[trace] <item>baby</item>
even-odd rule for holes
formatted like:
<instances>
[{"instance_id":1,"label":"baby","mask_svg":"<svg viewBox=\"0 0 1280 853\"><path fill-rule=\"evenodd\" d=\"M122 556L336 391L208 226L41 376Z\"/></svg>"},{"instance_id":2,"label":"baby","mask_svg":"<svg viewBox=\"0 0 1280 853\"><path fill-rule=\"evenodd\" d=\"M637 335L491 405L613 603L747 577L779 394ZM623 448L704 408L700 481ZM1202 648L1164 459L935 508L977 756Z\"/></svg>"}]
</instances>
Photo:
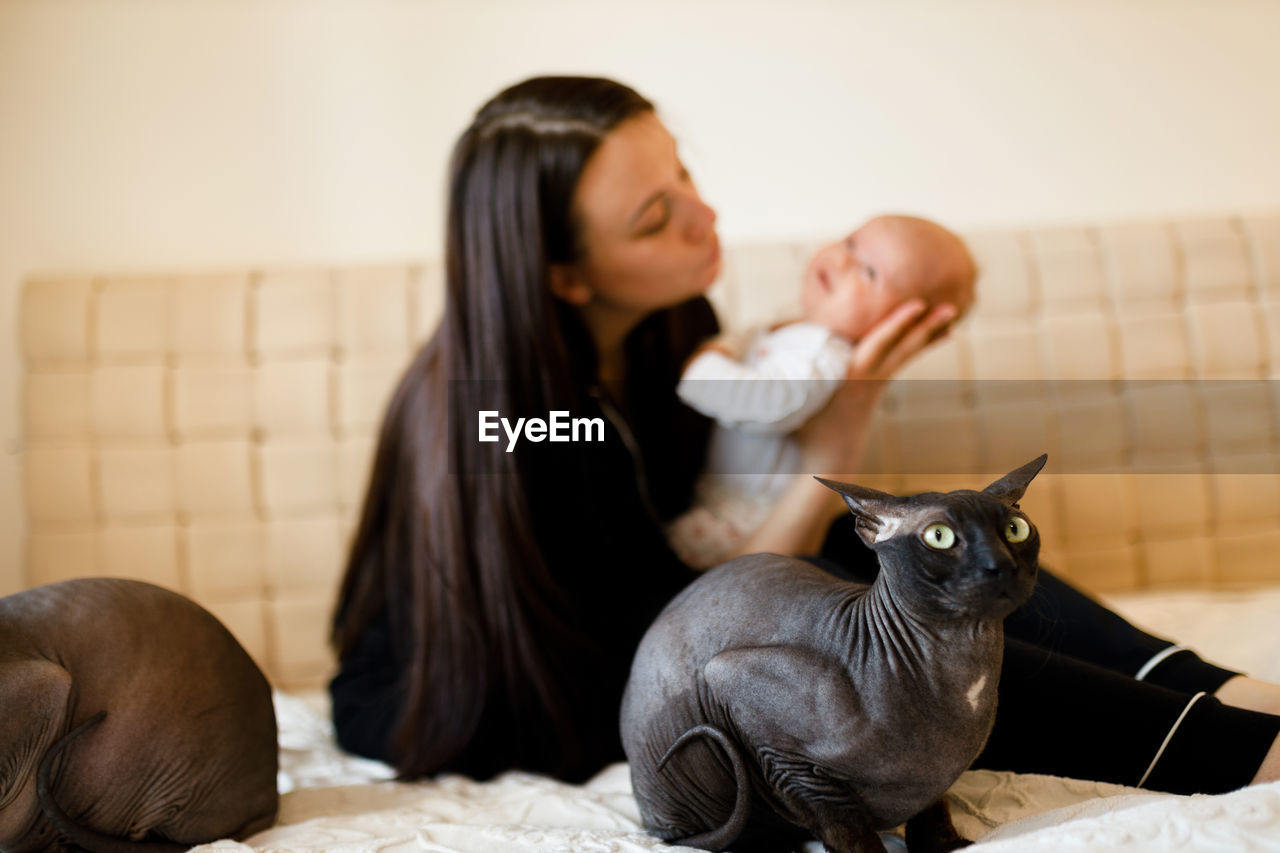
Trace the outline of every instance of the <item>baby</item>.
<instances>
[{"instance_id":1,"label":"baby","mask_svg":"<svg viewBox=\"0 0 1280 853\"><path fill-rule=\"evenodd\" d=\"M799 448L788 436L822 408L844 380L855 343L906 300L921 297L928 305L952 303L961 317L973 302L976 268L962 239L932 221L906 216L879 216L868 221L842 240L820 248L810 259L802 279L802 320L714 339L689 362L676 392L687 405L718 421L710 443L707 469L695 488L695 506L669 526L668 538L679 555L692 566L705 568L727 559L764 518L799 466Z\"/></svg>"}]
</instances>

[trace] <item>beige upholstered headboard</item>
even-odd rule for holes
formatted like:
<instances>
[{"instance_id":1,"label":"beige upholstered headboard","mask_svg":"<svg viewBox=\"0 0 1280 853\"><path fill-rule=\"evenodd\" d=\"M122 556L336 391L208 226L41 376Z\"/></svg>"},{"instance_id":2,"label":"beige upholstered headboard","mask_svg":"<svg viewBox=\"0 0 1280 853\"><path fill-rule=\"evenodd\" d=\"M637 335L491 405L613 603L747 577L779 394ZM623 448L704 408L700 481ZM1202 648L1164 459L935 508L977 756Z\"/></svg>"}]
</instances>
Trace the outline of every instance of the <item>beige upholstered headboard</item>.
<instances>
[{"instance_id":1,"label":"beige upholstered headboard","mask_svg":"<svg viewBox=\"0 0 1280 853\"><path fill-rule=\"evenodd\" d=\"M331 670L327 621L386 394L412 351L434 325L442 302L439 265L406 264L355 268L125 275L109 272L33 277L26 284L20 322L26 372L24 399L28 583L34 585L74 576L109 574L146 579L187 593L222 618L278 685L319 684ZM951 339L910 366L906 379L1267 379L1280 373L1280 215L966 234L982 270L978 309ZM1051 465L1024 502L1043 532L1046 561L1088 587L1105 590L1152 585L1218 585L1280 580L1280 478L1274 472L1277 413L1246 431L1194 400L1162 418L1187 417L1198 431L1171 467L1125 469L1141 449L1142 404L1109 420L1087 404L1037 439L1050 443ZM898 385L930 388L933 406L888 406L872 450L879 460L915 455L875 481L887 489L975 487L973 475L925 476L928 453L944 430L950 471L1002 471L1020 448L1008 425L1044 405L967 385ZM812 244L746 245L727 252L725 276L711 294L727 326L742 326L794 308L799 270Z\"/></svg>"},{"instance_id":2,"label":"beige upholstered headboard","mask_svg":"<svg viewBox=\"0 0 1280 853\"><path fill-rule=\"evenodd\" d=\"M436 268L406 265L368 268L233 272L189 275L83 275L32 279L25 288L21 333L27 365L25 396L28 583L34 585L72 576L103 574L141 578L180 590L201 602L225 622L279 684L313 683L325 677L330 664L325 628L348 534L359 506L374 435L386 394L412 350L437 319L441 294Z\"/></svg>"}]
</instances>

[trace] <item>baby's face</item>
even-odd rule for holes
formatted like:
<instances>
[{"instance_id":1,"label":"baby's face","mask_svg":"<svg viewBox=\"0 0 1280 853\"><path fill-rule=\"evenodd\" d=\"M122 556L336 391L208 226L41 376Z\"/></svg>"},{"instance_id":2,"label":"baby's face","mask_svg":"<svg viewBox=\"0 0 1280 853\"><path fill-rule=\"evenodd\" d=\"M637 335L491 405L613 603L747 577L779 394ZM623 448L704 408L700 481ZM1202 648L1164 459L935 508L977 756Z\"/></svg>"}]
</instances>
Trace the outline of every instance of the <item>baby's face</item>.
<instances>
[{"instance_id":1,"label":"baby's face","mask_svg":"<svg viewBox=\"0 0 1280 853\"><path fill-rule=\"evenodd\" d=\"M851 340L857 340L906 300L919 296L930 305L950 302L963 314L973 301L973 265L963 244L954 234L929 221L906 217L888 216L873 218L843 239L820 248L811 258L803 277L802 300L805 318Z\"/></svg>"}]
</instances>

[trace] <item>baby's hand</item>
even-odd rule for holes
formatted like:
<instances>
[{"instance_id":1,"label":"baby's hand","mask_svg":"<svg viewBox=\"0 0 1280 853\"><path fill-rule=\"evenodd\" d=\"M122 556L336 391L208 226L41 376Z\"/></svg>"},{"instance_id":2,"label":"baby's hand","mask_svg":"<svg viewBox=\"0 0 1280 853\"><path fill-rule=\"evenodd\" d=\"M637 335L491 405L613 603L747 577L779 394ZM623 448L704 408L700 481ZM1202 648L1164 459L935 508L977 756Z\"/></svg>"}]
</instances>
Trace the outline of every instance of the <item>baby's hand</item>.
<instances>
[{"instance_id":1,"label":"baby's hand","mask_svg":"<svg viewBox=\"0 0 1280 853\"><path fill-rule=\"evenodd\" d=\"M706 352L718 352L730 357L734 357L734 352L730 347L724 335L720 335L700 345L694 354L694 358Z\"/></svg>"},{"instance_id":2,"label":"baby's hand","mask_svg":"<svg viewBox=\"0 0 1280 853\"><path fill-rule=\"evenodd\" d=\"M683 366L687 369L690 364L701 355L712 352L718 353L735 361L742 361L752 335L750 329L733 332L723 332L700 344Z\"/></svg>"}]
</instances>

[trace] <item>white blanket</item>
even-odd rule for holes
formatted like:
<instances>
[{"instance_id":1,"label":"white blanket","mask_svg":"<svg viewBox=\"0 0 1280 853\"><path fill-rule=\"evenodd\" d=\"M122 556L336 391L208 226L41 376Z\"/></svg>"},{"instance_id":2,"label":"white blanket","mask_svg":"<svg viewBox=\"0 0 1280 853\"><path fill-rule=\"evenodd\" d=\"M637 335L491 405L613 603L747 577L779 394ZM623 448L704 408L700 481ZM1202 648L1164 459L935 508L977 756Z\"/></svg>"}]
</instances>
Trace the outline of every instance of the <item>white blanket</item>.
<instances>
[{"instance_id":1,"label":"white blanket","mask_svg":"<svg viewBox=\"0 0 1280 853\"><path fill-rule=\"evenodd\" d=\"M335 746L321 696L276 695L280 725L282 807L277 826L240 843L222 841L196 850L263 850L428 851L435 853L492 853L496 851L586 851L592 853L688 850L660 843L642 831L625 764L613 765L584 785L572 786L527 773L508 773L483 784L455 775L413 784L387 781L393 773L383 765L343 755ZM1031 775L973 771L964 774L948 794L960 834L980 841L969 849L993 853L1033 851L1280 851L1280 782L1215 796L1180 797L1091 782ZM1280 681L1280 588L1253 593L1171 593L1117 596L1110 602L1141 626L1191 645L1206 657L1270 680ZM890 849L903 849L899 838L885 836Z\"/></svg>"}]
</instances>

